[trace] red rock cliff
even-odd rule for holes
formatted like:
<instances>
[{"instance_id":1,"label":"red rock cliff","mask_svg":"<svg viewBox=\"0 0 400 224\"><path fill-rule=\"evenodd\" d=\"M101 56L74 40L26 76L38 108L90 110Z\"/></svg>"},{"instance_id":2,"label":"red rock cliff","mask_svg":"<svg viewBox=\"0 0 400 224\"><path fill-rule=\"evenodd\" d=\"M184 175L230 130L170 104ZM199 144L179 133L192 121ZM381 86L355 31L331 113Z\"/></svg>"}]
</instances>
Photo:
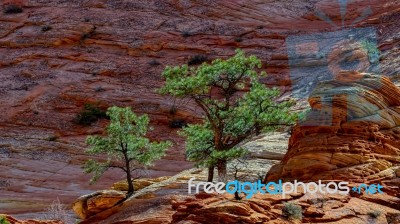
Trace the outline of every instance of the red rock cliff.
<instances>
[{"instance_id":1,"label":"red rock cliff","mask_svg":"<svg viewBox=\"0 0 400 224\"><path fill-rule=\"evenodd\" d=\"M288 59L285 42L288 35L330 31L336 29L315 15L316 9L322 11L336 23L341 24L338 2L334 1L267 1L184 1L73 0L8 0L1 3L3 9L10 3L22 8L22 13L0 13L0 155L2 159L0 174L0 197L7 208L6 213L32 212L41 210L47 203L58 197L63 201L70 202L78 196L90 192L94 189L103 189L123 177L118 173L109 173L95 187L88 185L89 176L82 174L80 167L86 157L83 152L86 134L99 134L107 121L100 121L88 127L77 125L72 121L87 102L98 103L104 108L111 105L130 106L138 113L149 113L155 130L150 135L157 139L173 139L177 144L150 174L154 175L169 175L191 166L184 159L182 140L178 138L168 124L175 119L182 119L188 122L193 121L200 114L190 102L179 100L175 101L176 114L169 113L174 104L173 99L162 97L153 91L163 83L160 74L165 66L186 63L195 55L205 55L210 59L232 55L235 48L243 48L247 53L256 55L269 65L262 68L270 74L263 82L273 85L278 85L285 91L290 90ZM378 45L384 56L380 62L382 74L392 76L398 72L399 18L399 2L391 0L350 1L344 23L348 25L361 16L365 7L371 7L371 14L355 23L355 27L375 27L378 31ZM35 204L25 204L28 200Z\"/></svg>"}]
</instances>

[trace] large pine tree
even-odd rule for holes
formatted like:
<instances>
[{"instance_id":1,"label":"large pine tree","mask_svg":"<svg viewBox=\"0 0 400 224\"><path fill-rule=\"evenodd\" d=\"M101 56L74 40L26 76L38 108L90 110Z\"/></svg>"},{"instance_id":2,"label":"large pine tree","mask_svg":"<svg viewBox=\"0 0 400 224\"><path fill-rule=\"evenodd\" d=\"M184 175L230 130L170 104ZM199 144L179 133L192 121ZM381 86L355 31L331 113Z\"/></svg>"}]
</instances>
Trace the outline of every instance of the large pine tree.
<instances>
[{"instance_id":1,"label":"large pine tree","mask_svg":"<svg viewBox=\"0 0 400 224\"><path fill-rule=\"evenodd\" d=\"M204 123L187 125L180 133L186 137L186 152L189 160L197 162L197 165L209 167L209 173L208 180L212 182L214 166L218 167L218 174L221 181L226 180L226 167L228 161L241 156L247 152L239 145L245 140L264 131L272 131L283 125L293 124L297 116L289 111L294 101L277 102L276 98L281 94L277 88L268 88L259 82L259 78L266 76L264 72L259 73L254 69L261 68L261 61L255 56L246 56L242 50L237 50L235 55L227 59L216 59L210 63L204 63L196 67L185 65L173 67L167 67L162 74L166 81L164 86L159 90L161 94L166 94L176 97L188 97L195 102L204 114Z\"/></svg>"}]
</instances>

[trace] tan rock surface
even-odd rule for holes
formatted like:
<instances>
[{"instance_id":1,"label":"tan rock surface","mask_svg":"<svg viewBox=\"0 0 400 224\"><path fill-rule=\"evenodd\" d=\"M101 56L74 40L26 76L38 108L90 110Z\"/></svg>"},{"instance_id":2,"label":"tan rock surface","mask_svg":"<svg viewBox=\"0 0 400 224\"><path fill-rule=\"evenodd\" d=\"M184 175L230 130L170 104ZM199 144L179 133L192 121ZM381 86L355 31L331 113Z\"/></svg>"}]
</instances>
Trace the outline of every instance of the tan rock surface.
<instances>
[{"instance_id":1,"label":"tan rock surface","mask_svg":"<svg viewBox=\"0 0 400 224\"><path fill-rule=\"evenodd\" d=\"M159 75L165 66L186 63L195 55L206 55L210 59L231 55L239 47L252 54L258 55L267 66L262 67L269 75L263 82L279 86L283 90L288 91L290 87L288 60L285 38L290 35L330 31L335 29L315 16L315 9L323 11L340 25L339 7L336 1L228 1L168 1L88 0L6 0L0 2L0 9L11 2L22 7L23 13L11 14L0 13L0 154L2 160L0 167L0 205L5 213L21 214L33 216L58 197L64 203L72 203L75 198L98 189L107 189L111 184L124 178L122 173L116 171L108 173L94 186L88 185L89 176L82 173L80 166L87 157L83 152L85 148L84 141L87 134L100 134L107 121L100 121L88 127L77 125L73 122L78 112L82 110L84 103L99 102L104 108L111 105L130 106L138 113L149 113L155 130L149 135L155 139L172 139L177 143L151 172L149 176L171 176L192 166L185 160L182 141L168 125L175 120L182 119L188 122L195 120L199 113L189 101L176 100L176 114L171 114L174 100L167 97L161 97L153 91L163 83ZM361 9L371 7L372 14L354 25L358 27L376 27L379 47L383 54L380 65L383 74L397 79L399 59L398 45L399 17L398 10L400 2L391 0L350 1L345 22L348 26L363 13ZM313 61L300 66L309 66Z\"/></svg>"},{"instance_id":2,"label":"tan rock surface","mask_svg":"<svg viewBox=\"0 0 400 224\"><path fill-rule=\"evenodd\" d=\"M127 196L123 192L112 190L105 190L82 196L73 203L72 208L78 216L82 219L86 219L93 215L113 207L117 204L121 202Z\"/></svg>"},{"instance_id":3,"label":"tan rock surface","mask_svg":"<svg viewBox=\"0 0 400 224\"><path fill-rule=\"evenodd\" d=\"M188 176L195 177L197 181L206 180L206 171L198 172L198 170L192 169L183 172L166 180L138 191L134 197L129 199L121 204L92 216L80 223L85 224L97 223L102 224L124 223L135 224L155 223L203 224L214 223L218 224L227 223L246 223L250 224L261 223L273 223L277 224L290 223L357 223L361 224L370 223L400 223L400 210L398 206L398 198L386 194L372 195L364 195L318 194L302 193L302 189L298 189L299 193L284 196L267 194L256 194L250 199L235 200L233 195L227 194L218 195L201 193L194 195L187 195L187 181L184 177ZM290 221L281 213L285 202L296 203L302 207L303 219ZM152 197L140 197L151 193ZM374 218L373 213L378 215Z\"/></svg>"},{"instance_id":4,"label":"tan rock surface","mask_svg":"<svg viewBox=\"0 0 400 224\"><path fill-rule=\"evenodd\" d=\"M140 190L155 183L158 183L162 181L166 180L170 178L169 176L162 176L164 177L152 178L142 178L134 180L134 187L135 191ZM117 182L112 185L112 189L120 191L128 191L128 185L126 180L122 180L122 181Z\"/></svg>"}]
</instances>

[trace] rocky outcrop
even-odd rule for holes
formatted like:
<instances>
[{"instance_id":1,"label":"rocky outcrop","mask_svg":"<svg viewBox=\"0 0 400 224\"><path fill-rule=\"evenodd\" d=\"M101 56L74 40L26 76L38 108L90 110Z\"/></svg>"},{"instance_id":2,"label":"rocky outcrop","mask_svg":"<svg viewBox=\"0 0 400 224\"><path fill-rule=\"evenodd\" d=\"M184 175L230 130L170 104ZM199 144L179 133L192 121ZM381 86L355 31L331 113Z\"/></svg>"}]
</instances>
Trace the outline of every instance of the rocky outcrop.
<instances>
[{"instance_id":1,"label":"rocky outcrop","mask_svg":"<svg viewBox=\"0 0 400 224\"><path fill-rule=\"evenodd\" d=\"M264 223L273 223L277 224L290 223L353 223L359 224L372 223L385 223L394 224L400 222L399 197L392 196L386 193L377 195L359 194L319 194L303 193L303 189L298 189L298 193L292 193L285 196L268 194L254 194L252 198L246 199L244 194L240 194L241 200L236 200L232 194L207 194L202 192L198 194L188 194L187 180L194 177L196 182L206 180L208 170L190 169L170 178L137 191L134 196L119 204L109 209L96 214L81 222L83 224L115 224L119 223L134 224L166 224L170 223L179 224L189 223L194 224L201 224L214 223L218 224L239 223L253 224ZM302 220L297 219L289 221L289 217L282 211L288 201L301 206ZM251 169L245 172L250 173Z\"/></svg>"},{"instance_id":2,"label":"rocky outcrop","mask_svg":"<svg viewBox=\"0 0 400 224\"><path fill-rule=\"evenodd\" d=\"M105 190L82 196L76 200L72 206L73 209L78 216L82 219L86 219L91 216L113 207L124 200L127 195L119 191L111 190Z\"/></svg>"},{"instance_id":3,"label":"rocky outcrop","mask_svg":"<svg viewBox=\"0 0 400 224\"><path fill-rule=\"evenodd\" d=\"M156 224L171 223L172 216L175 212L170 205L175 201L180 201L187 197L187 180L194 176L197 178L202 179L206 178L206 172L198 169L190 169L168 178L156 178L154 183L135 192L134 195L121 203L108 209L93 215L87 218L80 223L85 224L97 223L102 224L119 223Z\"/></svg>"},{"instance_id":4,"label":"rocky outcrop","mask_svg":"<svg viewBox=\"0 0 400 224\"><path fill-rule=\"evenodd\" d=\"M42 212L57 196L64 203L71 203L78 197L98 189L106 189L112 184L122 179L124 174L117 171L110 171L94 186L89 184L90 176L82 173L81 166L88 156L84 154L86 135L91 134L101 134L107 120L101 120L89 126L78 125L73 121L86 103L99 104L102 109L111 105L131 106L136 113L149 113L154 131L149 134L152 139L176 141L174 147L169 150L167 155L149 171L149 176L170 176L189 168L193 165L185 161L182 139L176 135L175 121L195 122L200 113L192 103L158 95L155 90L163 84L160 74L166 65L175 65L187 63L198 55L206 56L208 60L233 55L235 48L242 48L247 52L260 57L269 76L261 80L267 84L277 86L289 95L291 83L286 40L287 36L337 30L316 16L316 11L323 11L335 24L342 25L338 1L320 1L316 0L298 1L254 1L224 0L217 1L201 0L196 1L156 0L141 1L119 0L5 0L0 2L0 154L2 160L0 172L0 193L2 212L36 216L28 213ZM383 55L379 62L382 73L397 80L399 58L399 2L391 0L371 0L367 1L348 1L347 13L343 22L348 27L375 27L379 47ZM313 59L307 59L297 67L309 67L316 63ZM6 4L14 4L21 9L7 13ZM369 7L370 14L362 20L355 21Z\"/></svg>"},{"instance_id":5,"label":"rocky outcrop","mask_svg":"<svg viewBox=\"0 0 400 224\"><path fill-rule=\"evenodd\" d=\"M396 223L400 222L400 214L399 210L389 207L384 204L378 204L350 196L336 195L293 194L285 199L279 196L265 195L257 195L248 200L234 200L232 195L208 195L200 194L182 201L173 203L172 207L176 209L176 213L172 216L172 223L221 223L244 223L248 224L269 223L279 224L290 223L354 223L358 224L373 223ZM284 205L289 202L301 206L302 219L291 219L282 212Z\"/></svg>"},{"instance_id":6,"label":"rocky outcrop","mask_svg":"<svg viewBox=\"0 0 400 224\"><path fill-rule=\"evenodd\" d=\"M166 180L170 178L169 176L162 176L164 177L152 178L142 178L134 180L133 185L134 183L134 190L137 191L149 186L155 183L158 183L162 181ZM126 180L122 180L113 184L112 189L119 191L128 191L128 185Z\"/></svg>"},{"instance_id":7,"label":"rocky outcrop","mask_svg":"<svg viewBox=\"0 0 400 224\"><path fill-rule=\"evenodd\" d=\"M309 99L312 110L304 121L295 127L290 138L288 151L281 163L273 167L268 173L266 179L267 181L280 179L287 180L348 180L352 182L375 182L394 179L400 162L400 89L393 84L387 77L374 75L346 72L342 72L335 80L323 82L315 89Z\"/></svg>"},{"instance_id":8,"label":"rocky outcrop","mask_svg":"<svg viewBox=\"0 0 400 224\"><path fill-rule=\"evenodd\" d=\"M176 202L172 205L172 208L178 211L172 216L173 222L171 223L178 223L183 220L187 221L191 221L194 223L266 223L278 217L278 215L273 213L270 202L258 199L254 199L239 201L232 200L232 195L225 195L199 194L194 198L189 198L184 201Z\"/></svg>"},{"instance_id":9,"label":"rocky outcrop","mask_svg":"<svg viewBox=\"0 0 400 224\"><path fill-rule=\"evenodd\" d=\"M135 224L149 224L170 223L181 224L185 223L198 224L217 223L215 224L242 223L250 224L267 223L281 224L286 223L354 223L358 224L371 223L400 223L400 210L397 206L399 199L386 194L370 196L366 195L361 196L333 194L304 194L300 188L297 192L286 196L266 194L256 194L250 199L235 200L233 195L227 194L211 194L201 193L194 195L175 194L187 190L187 185L178 180L177 184L164 186L152 192L152 197L142 198L132 198L117 206L93 216L81 222L83 224L97 223L102 224L124 223ZM288 202L301 206L302 219L290 219L282 210ZM197 174L191 175L199 177Z\"/></svg>"},{"instance_id":10,"label":"rocky outcrop","mask_svg":"<svg viewBox=\"0 0 400 224\"><path fill-rule=\"evenodd\" d=\"M32 219L28 220L20 220L16 219L13 217L8 215L4 215L0 214L0 217L6 218L4 219L8 221L8 223L13 224L66 224L61 221L47 220L36 220Z\"/></svg>"}]
</instances>

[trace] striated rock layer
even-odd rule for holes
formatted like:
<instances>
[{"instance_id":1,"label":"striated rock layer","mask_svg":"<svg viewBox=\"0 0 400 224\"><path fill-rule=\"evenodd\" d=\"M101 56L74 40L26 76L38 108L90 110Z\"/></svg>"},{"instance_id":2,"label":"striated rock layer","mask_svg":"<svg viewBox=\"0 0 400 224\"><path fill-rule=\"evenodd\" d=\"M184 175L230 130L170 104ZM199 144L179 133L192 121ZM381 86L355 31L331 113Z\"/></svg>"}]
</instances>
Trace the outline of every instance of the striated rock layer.
<instances>
[{"instance_id":1,"label":"striated rock layer","mask_svg":"<svg viewBox=\"0 0 400 224\"><path fill-rule=\"evenodd\" d=\"M323 82L314 90L309 99L312 110L305 120L294 128L289 141L289 149L281 163L271 168L266 177L266 181L279 179L290 180L348 180L352 182L377 182L399 178L398 171L400 164L400 89L393 84L387 77L374 75L349 72L341 72L335 80ZM399 189L397 184L397 193Z\"/></svg>"},{"instance_id":2,"label":"striated rock layer","mask_svg":"<svg viewBox=\"0 0 400 224\"><path fill-rule=\"evenodd\" d=\"M20 220L16 219L11 216L7 215L1 215L0 213L0 217L2 217L10 224L65 224L61 221L49 220Z\"/></svg>"},{"instance_id":3,"label":"striated rock layer","mask_svg":"<svg viewBox=\"0 0 400 224\"><path fill-rule=\"evenodd\" d=\"M91 216L107 209L111 208L126 198L126 194L122 192L113 190L105 190L82 196L75 201L72 207L75 212L81 219L85 219Z\"/></svg>"},{"instance_id":4,"label":"striated rock layer","mask_svg":"<svg viewBox=\"0 0 400 224\"><path fill-rule=\"evenodd\" d=\"M95 214L80 223L85 224L91 224L95 223L102 224L167 224L171 223L178 224L229 224L238 223L255 224L268 223L272 224L295 223L353 223L357 224L374 223L385 223L394 224L400 222L400 197L391 196L385 193L377 195L357 194L319 194L305 193L299 188L297 193L293 193L285 196L268 194L254 194L251 199L246 199L244 194L240 194L241 200L235 200L233 194L211 194L201 193L193 195L187 195L187 180L193 177L198 181L206 180L207 170L190 169L159 183L156 183L138 191L135 196L107 210ZM287 202L298 204L301 208L303 216L302 220L289 221L287 216L281 211Z\"/></svg>"},{"instance_id":5,"label":"striated rock layer","mask_svg":"<svg viewBox=\"0 0 400 224\"><path fill-rule=\"evenodd\" d=\"M162 85L160 74L165 66L187 63L196 55L204 55L210 59L232 55L236 47L243 48L246 52L259 56L266 65L262 68L270 75L262 81L270 85L276 85L286 92L290 89L289 69L286 42L287 36L332 31L337 29L316 16L316 11L322 11L340 27L342 23L338 1L316 0L300 1L256 1L224 0L218 1L200 0L196 1L156 0L143 1L117 0L6 0L0 2L0 101L0 206L5 213L19 213L32 217L28 212L42 211L46 206L58 197L63 203L70 203L80 195L87 194L96 189L106 189L113 183L123 178L123 174L116 171L108 173L94 186L88 185L89 176L82 174L80 166L87 157L84 153L86 135L101 133L107 121L99 121L89 126L77 125L74 120L78 112L82 110L85 103L97 103L103 108L113 105L130 106L138 113L148 113L155 128L149 136L155 139L173 140L176 144L151 172L150 176L161 176L172 175L191 166L185 159L182 139L175 134L174 121L194 122L200 114L192 103L160 96L154 90ZM343 23L347 27L372 27L376 29L378 47L383 56L379 61L382 74L397 79L399 59L399 1L387 0L371 0L367 1L348 1L347 10ZM6 13L6 4L15 4L21 8L22 13ZM298 67L309 67L315 65L315 60L306 58ZM369 15L357 21L369 6Z\"/></svg>"}]
</instances>

